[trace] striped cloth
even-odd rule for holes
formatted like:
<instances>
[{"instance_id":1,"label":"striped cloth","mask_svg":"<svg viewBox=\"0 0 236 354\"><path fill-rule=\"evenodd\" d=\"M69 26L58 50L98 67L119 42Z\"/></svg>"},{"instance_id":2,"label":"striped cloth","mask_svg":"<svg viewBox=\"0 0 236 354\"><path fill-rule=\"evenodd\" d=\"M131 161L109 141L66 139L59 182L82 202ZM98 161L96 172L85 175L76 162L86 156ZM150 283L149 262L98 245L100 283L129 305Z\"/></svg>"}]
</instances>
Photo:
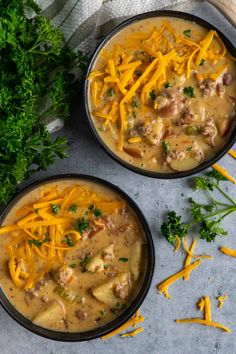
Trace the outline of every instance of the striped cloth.
<instances>
[{"instance_id":1,"label":"striped cloth","mask_svg":"<svg viewBox=\"0 0 236 354\"><path fill-rule=\"evenodd\" d=\"M173 8L177 10L187 11L191 11L195 5L199 5L201 0L124 0L36 0L44 14L51 19L55 27L60 27L64 33L65 39L70 48L74 50L80 49L89 56L91 55L102 38L113 28L127 18L140 13L156 10L163 8ZM54 132L61 129L64 125L63 121L57 118L52 118L47 123L49 132ZM82 75L78 68L74 68L73 73L79 80Z\"/></svg>"},{"instance_id":2,"label":"striped cloth","mask_svg":"<svg viewBox=\"0 0 236 354\"><path fill-rule=\"evenodd\" d=\"M173 6L177 4L184 4L184 10L188 10L187 7L192 6L196 3L200 4L200 1L162 0L37 0L37 2L43 10L43 14L51 18L54 25L61 28L64 33L66 41L71 48L76 50L79 49L90 55L94 50L99 41L115 26L128 17L141 13L160 9L166 7Z\"/></svg>"}]
</instances>

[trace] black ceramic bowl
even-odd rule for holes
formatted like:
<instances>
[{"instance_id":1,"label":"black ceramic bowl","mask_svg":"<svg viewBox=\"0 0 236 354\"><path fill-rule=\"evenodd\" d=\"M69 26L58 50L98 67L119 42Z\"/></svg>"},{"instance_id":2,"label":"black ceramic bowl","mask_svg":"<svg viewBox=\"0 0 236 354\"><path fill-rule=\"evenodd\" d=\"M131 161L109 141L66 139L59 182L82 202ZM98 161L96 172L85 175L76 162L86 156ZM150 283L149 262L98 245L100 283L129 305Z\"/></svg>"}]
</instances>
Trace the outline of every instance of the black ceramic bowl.
<instances>
[{"instance_id":1,"label":"black ceramic bowl","mask_svg":"<svg viewBox=\"0 0 236 354\"><path fill-rule=\"evenodd\" d=\"M144 300L148 292L152 280L155 263L155 257L153 241L151 233L144 215L134 201L124 192L118 187L106 181L99 178L86 175L76 174L67 174L58 176L46 178L36 182L27 187L18 194L6 207L0 216L0 226L1 226L5 218L13 206L24 196L36 188L48 183L56 181L72 179L85 180L91 181L109 188L115 192L123 198L135 213L139 220L143 228L146 237L147 253L147 260L146 273L144 277L143 283L139 292L134 300L120 316L111 322L94 330L78 333L71 333L55 331L43 328L34 324L20 313L11 304L5 295L0 283L0 303L12 318L24 327L34 333L46 338L54 340L72 342L77 342L91 340L102 336L116 329L129 320L133 316Z\"/></svg>"},{"instance_id":2,"label":"black ceramic bowl","mask_svg":"<svg viewBox=\"0 0 236 354\"><path fill-rule=\"evenodd\" d=\"M112 158L123 166L132 171L142 175L154 178L167 179L172 179L190 176L195 174L209 167L223 157L236 141L236 125L234 128L230 136L224 146L211 158L203 162L197 167L187 171L181 172L165 173L150 171L137 167L127 162L114 153L106 144L100 136L94 124L90 113L88 99L88 95L89 83L87 79L85 79L84 88L84 106L87 117L92 130L99 143ZM188 13L169 10L162 10L156 11L149 12L132 17L122 23L113 29L103 40L93 54L87 73L86 78L92 70L96 60L101 50L112 38L115 35L124 28L135 22L145 19L155 17L164 17L164 16L180 18L197 23L207 29L211 29L216 30L231 54L235 57L236 55L236 49L227 37L215 27L206 21L194 15Z\"/></svg>"}]
</instances>

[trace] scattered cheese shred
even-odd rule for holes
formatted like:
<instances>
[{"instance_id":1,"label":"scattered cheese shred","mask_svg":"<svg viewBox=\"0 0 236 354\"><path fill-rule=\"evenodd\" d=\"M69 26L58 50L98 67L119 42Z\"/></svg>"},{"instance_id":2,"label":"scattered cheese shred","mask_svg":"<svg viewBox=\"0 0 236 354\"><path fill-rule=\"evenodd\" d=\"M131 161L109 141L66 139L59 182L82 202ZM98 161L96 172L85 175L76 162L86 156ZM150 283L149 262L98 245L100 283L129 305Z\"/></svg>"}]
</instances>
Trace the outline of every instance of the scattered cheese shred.
<instances>
[{"instance_id":1,"label":"scattered cheese shred","mask_svg":"<svg viewBox=\"0 0 236 354\"><path fill-rule=\"evenodd\" d=\"M176 242L174 252L177 252L179 249L181 245L181 240L177 235L176 237Z\"/></svg>"},{"instance_id":2,"label":"scattered cheese shred","mask_svg":"<svg viewBox=\"0 0 236 354\"><path fill-rule=\"evenodd\" d=\"M188 253L187 254L186 258L184 262L184 267L186 268L190 263L192 258L192 254L194 251L194 250L196 243L196 239L194 239L191 245ZM183 278L184 278L185 282L186 281L189 279L190 273L191 272L186 272L188 273L185 273ZM187 240L186 241L187 243Z\"/></svg>"},{"instance_id":3,"label":"scattered cheese shred","mask_svg":"<svg viewBox=\"0 0 236 354\"><path fill-rule=\"evenodd\" d=\"M228 296L226 295L222 295L224 296L219 296L217 297L218 301L218 308L221 309L224 303L228 298Z\"/></svg>"},{"instance_id":4,"label":"scattered cheese shred","mask_svg":"<svg viewBox=\"0 0 236 354\"><path fill-rule=\"evenodd\" d=\"M126 337L133 337L137 335L139 333L143 332L144 328L143 330L143 327L138 327L138 328L130 332L123 334L121 334L122 339L123 338Z\"/></svg>"},{"instance_id":5,"label":"scattered cheese shred","mask_svg":"<svg viewBox=\"0 0 236 354\"><path fill-rule=\"evenodd\" d=\"M227 255L232 257L236 257L236 250L228 248L229 247L222 246L220 249L221 252Z\"/></svg>"},{"instance_id":6,"label":"scattered cheese shred","mask_svg":"<svg viewBox=\"0 0 236 354\"><path fill-rule=\"evenodd\" d=\"M188 247L187 238L183 238L185 239L183 241L186 253L193 258L198 259L213 259L214 257L210 255L196 255L191 252L190 251ZM195 242L194 245L195 247Z\"/></svg>"},{"instance_id":7,"label":"scattered cheese shred","mask_svg":"<svg viewBox=\"0 0 236 354\"><path fill-rule=\"evenodd\" d=\"M201 264L201 260L198 260L193 263L189 265L185 268L171 276L157 286L157 287L161 293L163 293L166 297L170 299L171 298L168 292L168 289L170 285L171 285L182 277L187 273L190 272L196 268Z\"/></svg>"},{"instance_id":8,"label":"scattered cheese shred","mask_svg":"<svg viewBox=\"0 0 236 354\"><path fill-rule=\"evenodd\" d=\"M175 321L178 323L196 323L201 324L207 326L218 328L219 328L229 333L231 333L231 329L219 323L211 321L208 321L204 319L196 318L188 318L186 319L180 319Z\"/></svg>"},{"instance_id":9,"label":"scattered cheese shred","mask_svg":"<svg viewBox=\"0 0 236 354\"><path fill-rule=\"evenodd\" d=\"M233 183L236 184L236 179L235 179L231 176L230 175L227 170L223 168L217 164L213 164L212 167L214 169L220 173L226 178Z\"/></svg>"},{"instance_id":10,"label":"scattered cheese shred","mask_svg":"<svg viewBox=\"0 0 236 354\"><path fill-rule=\"evenodd\" d=\"M102 336L101 339L104 340L108 339L113 336L120 333L121 332L131 326L137 325L136 324L144 321L144 317L139 314L139 312L137 313L136 311L136 314L127 322L120 327L115 330L111 332L106 335ZM137 328L137 329L131 332L127 333L127 335L122 335L125 337L129 336L133 336L143 331L143 329L144 328L140 327L142 329Z\"/></svg>"},{"instance_id":11,"label":"scattered cheese shred","mask_svg":"<svg viewBox=\"0 0 236 354\"><path fill-rule=\"evenodd\" d=\"M230 154L235 160L236 158L236 151L232 149L231 148L228 152L229 156Z\"/></svg>"},{"instance_id":12,"label":"scattered cheese shred","mask_svg":"<svg viewBox=\"0 0 236 354\"><path fill-rule=\"evenodd\" d=\"M198 305L200 311L204 311L204 319L199 318L195 318L177 319L176 322L179 323L196 323L212 327L219 328L225 331L230 333L231 331L229 328L219 323L212 321L211 316L211 304L209 295L204 297L199 300Z\"/></svg>"}]
</instances>

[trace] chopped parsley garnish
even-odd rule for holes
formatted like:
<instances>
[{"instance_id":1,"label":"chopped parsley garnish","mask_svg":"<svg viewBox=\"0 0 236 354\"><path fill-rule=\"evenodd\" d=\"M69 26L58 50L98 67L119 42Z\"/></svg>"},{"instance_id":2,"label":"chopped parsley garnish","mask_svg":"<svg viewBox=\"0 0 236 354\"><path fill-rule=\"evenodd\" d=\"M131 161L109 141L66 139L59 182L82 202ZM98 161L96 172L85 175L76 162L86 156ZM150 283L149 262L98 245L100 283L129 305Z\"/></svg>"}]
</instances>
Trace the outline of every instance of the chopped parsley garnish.
<instances>
[{"instance_id":1,"label":"chopped parsley garnish","mask_svg":"<svg viewBox=\"0 0 236 354\"><path fill-rule=\"evenodd\" d=\"M190 151L192 150L192 146L188 146L190 147L186 147L188 148L185 150Z\"/></svg>"},{"instance_id":2,"label":"chopped parsley garnish","mask_svg":"<svg viewBox=\"0 0 236 354\"><path fill-rule=\"evenodd\" d=\"M93 212L94 216L97 217L101 216L102 214L101 210L97 208L95 208Z\"/></svg>"},{"instance_id":3,"label":"chopped parsley garnish","mask_svg":"<svg viewBox=\"0 0 236 354\"><path fill-rule=\"evenodd\" d=\"M36 208L38 209L34 209L35 213L38 214L40 210L40 208Z\"/></svg>"},{"instance_id":4,"label":"chopped parsley garnish","mask_svg":"<svg viewBox=\"0 0 236 354\"><path fill-rule=\"evenodd\" d=\"M95 215L93 216L98 217L102 215L102 214L101 210L95 207L95 205L91 205L87 208Z\"/></svg>"},{"instance_id":5,"label":"chopped parsley garnish","mask_svg":"<svg viewBox=\"0 0 236 354\"><path fill-rule=\"evenodd\" d=\"M183 32L183 33L186 37L191 38L191 30L189 29L184 31Z\"/></svg>"},{"instance_id":6,"label":"chopped parsley garnish","mask_svg":"<svg viewBox=\"0 0 236 354\"><path fill-rule=\"evenodd\" d=\"M169 88L173 86L168 82L167 81L164 85L165 88Z\"/></svg>"},{"instance_id":7,"label":"chopped parsley garnish","mask_svg":"<svg viewBox=\"0 0 236 354\"><path fill-rule=\"evenodd\" d=\"M37 247L41 247L43 243L43 241L38 240L34 239L30 239L29 241L28 239L28 244L31 245L35 245Z\"/></svg>"},{"instance_id":8,"label":"chopped parsley garnish","mask_svg":"<svg viewBox=\"0 0 236 354\"><path fill-rule=\"evenodd\" d=\"M69 208L69 211L74 213L78 210L78 206L76 204L72 204Z\"/></svg>"},{"instance_id":9,"label":"chopped parsley garnish","mask_svg":"<svg viewBox=\"0 0 236 354\"><path fill-rule=\"evenodd\" d=\"M135 111L132 112L132 117L135 118L137 117L137 115Z\"/></svg>"},{"instance_id":10,"label":"chopped parsley garnish","mask_svg":"<svg viewBox=\"0 0 236 354\"><path fill-rule=\"evenodd\" d=\"M131 105L132 107L137 108L139 107L139 104L135 101L133 101Z\"/></svg>"},{"instance_id":11,"label":"chopped parsley garnish","mask_svg":"<svg viewBox=\"0 0 236 354\"><path fill-rule=\"evenodd\" d=\"M162 147L165 155L167 155L169 151L170 146L168 142L164 141L162 143Z\"/></svg>"},{"instance_id":12,"label":"chopped parsley garnish","mask_svg":"<svg viewBox=\"0 0 236 354\"><path fill-rule=\"evenodd\" d=\"M108 265L105 264L104 267L104 269L108 269Z\"/></svg>"},{"instance_id":13,"label":"chopped parsley garnish","mask_svg":"<svg viewBox=\"0 0 236 354\"><path fill-rule=\"evenodd\" d=\"M139 77L143 74L141 70L136 70L135 73L137 77Z\"/></svg>"},{"instance_id":14,"label":"chopped parsley garnish","mask_svg":"<svg viewBox=\"0 0 236 354\"><path fill-rule=\"evenodd\" d=\"M31 245L35 245L37 247L41 247L43 243L46 243L51 241L51 238L47 237L46 236L44 240L32 239L28 240L28 244Z\"/></svg>"},{"instance_id":15,"label":"chopped parsley garnish","mask_svg":"<svg viewBox=\"0 0 236 354\"><path fill-rule=\"evenodd\" d=\"M195 98L194 89L193 87L189 86L190 87L185 87L183 91L185 95L186 95L192 98Z\"/></svg>"},{"instance_id":16,"label":"chopped parsley garnish","mask_svg":"<svg viewBox=\"0 0 236 354\"><path fill-rule=\"evenodd\" d=\"M202 66L206 60L205 59L201 59L201 61L199 65Z\"/></svg>"},{"instance_id":17,"label":"chopped parsley garnish","mask_svg":"<svg viewBox=\"0 0 236 354\"><path fill-rule=\"evenodd\" d=\"M82 217L83 218L79 218L77 219L75 227L77 231L80 231L78 232L83 233L88 228L89 224L89 222L87 221Z\"/></svg>"},{"instance_id":18,"label":"chopped parsley garnish","mask_svg":"<svg viewBox=\"0 0 236 354\"><path fill-rule=\"evenodd\" d=\"M86 266L90 259L90 258L87 254L82 261L80 263L81 268L82 272L86 272L87 271Z\"/></svg>"},{"instance_id":19,"label":"chopped parsley garnish","mask_svg":"<svg viewBox=\"0 0 236 354\"><path fill-rule=\"evenodd\" d=\"M65 236L65 240L64 238L63 243L66 243L69 247L73 247L74 245L74 243L72 239L70 238L68 237L70 236Z\"/></svg>"},{"instance_id":20,"label":"chopped parsley garnish","mask_svg":"<svg viewBox=\"0 0 236 354\"><path fill-rule=\"evenodd\" d=\"M60 206L56 205L57 204L52 204L51 207L53 213L55 214L59 214L59 213L61 210Z\"/></svg>"},{"instance_id":21,"label":"chopped parsley garnish","mask_svg":"<svg viewBox=\"0 0 236 354\"><path fill-rule=\"evenodd\" d=\"M122 304L118 302L119 303L117 303L115 308L111 308L110 311L111 312L114 314L116 314L120 311L124 309L126 306L126 304Z\"/></svg>"},{"instance_id":22,"label":"chopped parsley garnish","mask_svg":"<svg viewBox=\"0 0 236 354\"><path fill-rule=\"evenodd\" d=\"M151 101L155 101L156 97L157 99L157 94L155 90L152 90L150 93L150 98L153 100Z\"/></svg>"},{"instance_id":23,"label":"chopped parsley garnish","mask_svg":"<svg viewBox=\"0 0 236 354\"><path fill-rule=\"evenodd\" d=\"M107 95L108 97L112 97L114 93L113 89L111 88L110 87L107 91Z\"/></svg>"},{"instance_id":24,"label":"chopped parsley garnish","mask_svg":"<svg viewBox=\"0 0 236 354\"><path fill-rule=\"evenodd\" d=\"M76 265L77 264L73 263L69 265L69 267L74 269L75 267L76 269Z\"/></svg>"},{"instance_id":25,"label":"chopped parsley garnish","mask_svg":"<svg viewBox=\"0 0 236 354\"><path fill-rule=\"evenodd\" d=\"M106 311L104 310L100 310L99 312L103 317L105 315Z\"/></svg>"},{"instance_id":26,"label":"chopped parsley garnish","mask_svg":"<svg viewBox=\"0 0 236 354\"><path fill-rule=\"evenodd\" d=\"M128 258L122 257L118 259L120 260L118 261L124 262L128 262Z\"/></svg>"}]
</instances>

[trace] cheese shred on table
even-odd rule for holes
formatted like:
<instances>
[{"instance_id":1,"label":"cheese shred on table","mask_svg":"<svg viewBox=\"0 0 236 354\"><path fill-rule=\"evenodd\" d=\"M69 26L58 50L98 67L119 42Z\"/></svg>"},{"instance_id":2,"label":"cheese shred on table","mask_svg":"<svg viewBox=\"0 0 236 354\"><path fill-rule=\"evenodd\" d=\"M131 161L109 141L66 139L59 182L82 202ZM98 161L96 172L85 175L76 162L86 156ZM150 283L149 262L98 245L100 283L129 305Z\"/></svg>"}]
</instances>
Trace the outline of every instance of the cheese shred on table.
<instances>
[{"instance_id":1,"label":"cheese shred on table","mask_svg":"<svg viewBox=\"0 0 236 354\"><path fill-rule=\"evenodd\" d=\"M228 154L234 158L235 160L236 158L236 151L232 149L228 151Z\"/></svg>"},{"instance_id":2,"label":"cheese shred on table","mask_svg":"<svg viewBox=\"0 0 236 354\"><path fill-rule=\"evenodd\" d=\"M144 321L144 317L140 315L139 309L134 316L128 321L120 327L115 330L111 332L106 335L102 336L101 339L104 340L108 339L117 334L118 334L131 326L135 327L137 324ZM139 327L134 330L133 331L122 334L121 337L132 337L143 331L143 327Z\"/></svg>"},{"instance_id":3,"label":"cheese shred on table","mask_svg":"<svg viewBox=\"0 0 236 354\"><path fill-rule=\"evenodd\" d=\"M222 246L220 249L221 252L227 255L232 257L236 257L236 250L228 248L229 247Z\"/></svg>"},{"instance_id":4,"label":"cheese shred on table","mask_svg":"<svg viewBox=\"0 0 236 354\"><path fill-rule=\"evenodd\" d=\"M236 179L233 178L228 172L228 171L217 164L213 164L212 167L214 169L221 174L231 182L235 184L236 184Z\"/></svg>"},{"instance_id":5,"label":"cheese shred on table","mask_svg":"<svg viewBox=\"0 0 236 354\"><path fill-rule=\"evenodd\" d=\"M224 296L219 296L217 297L218 301L218 308L221 309L224 303L228 298L228 296L226 295L222 295Z\"/></svg>"},{"instance_id":6,"label":"cheese shred on table","mask_svg":"<svg viewBox=\"0 0 236 354\"><path fill-rule=\"evenodd\" d=\"M209 295L204 297L203 298L202 297L198 303L199 310L203 312L204 310L204 319L199 318L195 318L177 319L176 322L179 323L195 323L203 325L212 327L219 328L229 333L231 332L231 329L219 323L212 321L211 310L211 304Z\"/></svg>"},{"instance_id":7,"label":"cheese shred on table","mask_svg":"<svg viewBox=\"0 0 236 354\"><path fill-rule=\"evenodd\" d=\"M186 267L187 268L184 268L180 271L171 276L164 281L158 285L157 284L157 289L162 293L168 298L170 299L171 298L168 292L169 286L181 278L185 275L189 273L191 273L192 270L196 268L200 265L202 261L199 259L194 262Z\"/></svg>"}]
</instances>

